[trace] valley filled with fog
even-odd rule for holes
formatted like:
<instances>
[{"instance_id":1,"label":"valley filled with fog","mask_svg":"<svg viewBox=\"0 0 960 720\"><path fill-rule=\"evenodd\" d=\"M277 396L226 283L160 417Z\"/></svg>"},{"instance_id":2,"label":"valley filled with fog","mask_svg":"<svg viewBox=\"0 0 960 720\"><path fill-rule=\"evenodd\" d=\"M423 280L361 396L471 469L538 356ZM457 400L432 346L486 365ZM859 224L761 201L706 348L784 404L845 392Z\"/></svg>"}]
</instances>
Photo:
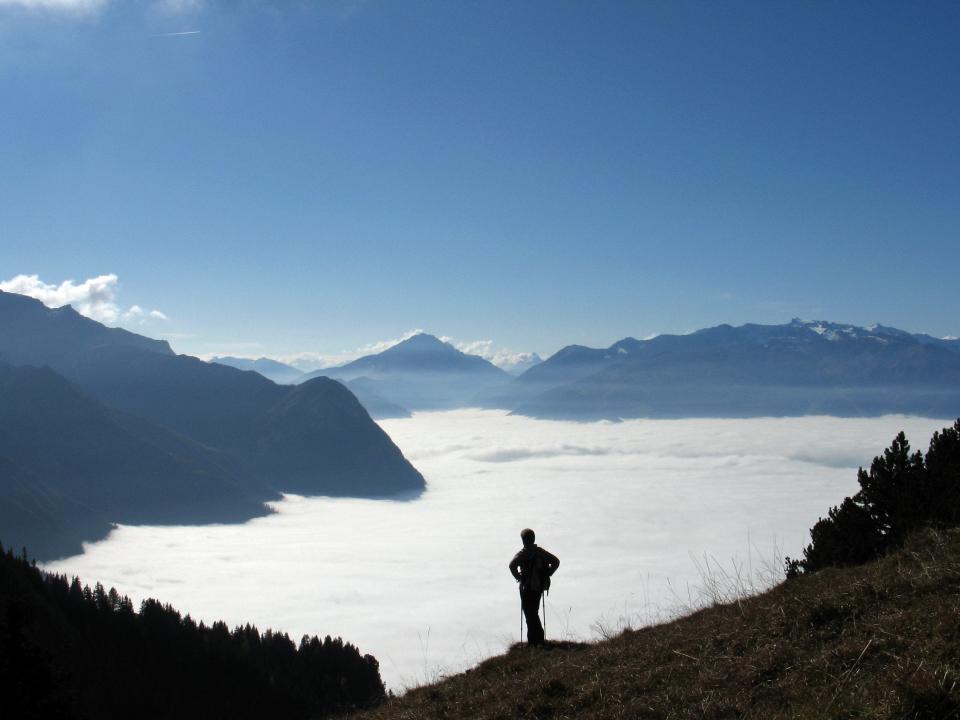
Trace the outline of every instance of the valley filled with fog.
<instances>
[{"instance_id":1,"label":"valley filled with fog","mask_svg":"<svg viewBox=\"0 0 960 720\"><path fill-rule=\"evenodd\" d=\"M86 546L85 554L46 564L47 569L115 587L136 601L154 596L198 620L254 623L299 636L303 634L339 635L379 658L383 678L394 691L466 667L518 640L520 634L518 591L505 566L520 546L519 529L533 526L539 543L560 557L562 563L547 602L547 637L584 640L629 624L635 626L667 617L701 601L704 575L737 577L758 587L776 578L783 555L799 555L817 518L857 488L856 467L869 464L902 428L916 449L926 449L931 433L949 424L944 420L896 416L854 419L826 417L735 419L643 420L585 423L536 420L485 409L422 413L379 423L427 479L427 492L410 499L377 500L289 496L273 505L277 513L234 526L120 526L104 541Z\"/></svg>"}]
</instances>

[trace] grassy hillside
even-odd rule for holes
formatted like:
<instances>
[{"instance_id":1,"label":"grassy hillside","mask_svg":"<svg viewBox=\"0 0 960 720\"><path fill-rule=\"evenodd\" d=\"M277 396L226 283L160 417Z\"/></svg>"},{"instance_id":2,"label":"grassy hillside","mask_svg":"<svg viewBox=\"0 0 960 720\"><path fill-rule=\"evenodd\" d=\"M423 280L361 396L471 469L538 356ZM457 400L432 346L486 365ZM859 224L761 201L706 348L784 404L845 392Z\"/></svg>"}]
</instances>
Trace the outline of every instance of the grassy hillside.
<instances>
[{"instance_id":1,"label":"grassy hillside","mask_svg":"<svg viewBox=\"0 0 960 720\"><path fill-rule=\"evenodd\" d=\"M809 718L947 719L960 717L960 530L927 531L912 536L903 548L865 566L822 571L790 580L763 594L731 604L715 606L667 624L626 632L613 639L587 645L564 643L540 650L518 645L467 672L412 691L360 717L369 719L458 718L496 719L519 718Z\"/></svg>"}]
</instances>

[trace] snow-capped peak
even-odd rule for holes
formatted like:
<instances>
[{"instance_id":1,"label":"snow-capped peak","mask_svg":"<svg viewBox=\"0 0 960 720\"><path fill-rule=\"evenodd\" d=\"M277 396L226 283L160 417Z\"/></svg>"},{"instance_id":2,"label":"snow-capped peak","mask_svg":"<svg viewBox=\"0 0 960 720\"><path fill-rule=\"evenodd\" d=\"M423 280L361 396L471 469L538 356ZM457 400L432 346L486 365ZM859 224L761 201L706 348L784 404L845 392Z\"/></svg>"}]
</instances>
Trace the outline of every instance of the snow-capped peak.
<instances>
[{"instance_id":1,"label":"snow-capped peak","mask_svg":"<svg viewBox=\"0 0 960 720\"><path fill-rule=\"evenodd\" d=\"M902 333L875 323L865 327L860 327L848 324L842 324L819 320L806 321L798 319L793 319L792 324L804 327L815 333L826 340L835 342L844 339L869 339L884 343L888 342L887 336Z\"/></svg>"}]
</instances>

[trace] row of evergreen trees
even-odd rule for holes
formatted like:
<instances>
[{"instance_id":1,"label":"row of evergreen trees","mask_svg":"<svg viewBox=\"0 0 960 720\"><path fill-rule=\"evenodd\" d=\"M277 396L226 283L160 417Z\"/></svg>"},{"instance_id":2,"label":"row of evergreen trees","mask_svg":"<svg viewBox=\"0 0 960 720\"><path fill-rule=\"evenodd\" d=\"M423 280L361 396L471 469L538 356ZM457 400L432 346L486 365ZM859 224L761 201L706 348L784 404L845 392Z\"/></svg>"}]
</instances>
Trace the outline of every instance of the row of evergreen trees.
<instances>
[{"instance_id":1,"label":"row of evergreen trees","mask_svg":"<svg viewBox=\"0 0 960 720\"><path fill-rule=\"evenodd\" d=\"M804 572L813 572L829 566L843 566L864 563L901 544L909 533L926 526L955 526L960 524L960 418L953 426L934 433L926 455L918 451L912 453L904 433L900 432L887 450L874 459L868 472L861 467L858 473L859 492L830 509L826 518L820 518L811 530L811 542L804 550L802 559L787 558L787 575L792 578Z\"/></svg>"},{"instance_id":2,"label":"row of evergreen trees","mask_svg":"<svg viewBox=\"0 0 960 720\"><path fill-rule=\"evenodd\" d=\"M19 557L0 548L0 715L5 718L253 718L298 718L319 717L377 704L386 696L376 659L339 639L304 636L298 646L284 633L261 632L250 624L230 630L222 621L206 626L153 599L144 601L137 612L130 599L100 585L84 588L78 580L43 572L27 560L26 551Z\"/></svg>"}]
</instances>

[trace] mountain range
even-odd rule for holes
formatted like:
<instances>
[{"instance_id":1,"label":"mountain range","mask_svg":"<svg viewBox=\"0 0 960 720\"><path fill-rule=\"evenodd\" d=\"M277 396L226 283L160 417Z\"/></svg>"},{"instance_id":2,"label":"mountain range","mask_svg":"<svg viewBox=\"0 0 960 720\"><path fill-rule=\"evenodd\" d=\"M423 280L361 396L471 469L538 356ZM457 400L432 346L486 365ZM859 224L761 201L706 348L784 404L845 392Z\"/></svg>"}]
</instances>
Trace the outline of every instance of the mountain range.
<instances>
[{"instance_id":1,"label":"mountain range","mask_svg":"<svg viewBox=\"0 0 960 720\"><path fill-rule=\"evenodd\" d=\"M167 343L95 322L67 307L52 309L24 296L0 292L0 487L17 491L19 507L32 509L20 514L6 506L0 517L0 537L6 544L27 544L41 558L79 549L79 540L97 538L110 522L197 522L238 520L267 512L262 501L276 498L279 492L372 496L423 490L424 480L342 383L321 377L295 386L280 386L258 374L175 354ZM78 514L85 518L82 529L64 519Z\"/></svg>"},{"instance_id":2,"label":"mountain range","mask_svg":"<svg viewBox=\"0 0 960 720\"><path fill-rule=\"evenodd\" d=\"M80 540L101 537L114 522L198 522L239 520L266 512L263 502L283 492L375 496L422 489L425 482L371 417L406 417L413 411L475 406L495 407L531 417L582 420L658 417L738 417L822 414L852 416L902 413L951 418L960 413L960 340L935 338L880 325L865 327L822 321L794 321L780 325L722 325L683 335L662 335L644 340L625 338L604 349L571 344L516 377L433 336L420 333L380 353L297 377L297 384L277 384L262 374L274 372L293 378L294 369L266 359L242 362L234 357L208 362L175 353L166 342L95 322L66 306L55 310L24 296L0 292L0 494L0 538L8 544L27 543L41 558L78 550Z\"/></svg>"},{"instance_id":3,"label":"mountain range","mask_svg":"<svg viewBox=\"0 0 960 720\"><path fill-rule=\"evenodd\" d=\"M543 361L536 353L525 353L514 358L506 371L479 356L463 352L430 334L419 333L379 353L364 356L344 365L304 372L276 360L264 357L254 359L231 357L214 357L209 361L243 370L252 370L279 384L296 384L318 377L331 377L339 380L353 392L372 417L379 419L409 417L411 409L445 409L472 404L478 393L487 392L506 385L513 375L517 375Z\"/></svg>"},{"instance_id":4,"label":"mountain range","mask_svg":"<svg viewBox=\"0 0 960 720\"><path fill-rule=\"evenodd\" d=\"M585 420L643 417L730 417L822 414L852 416L898 413L924 414L933 417L954 417L960 408L960 341L915 334L879 325L864 327L821 321L794 320L784 325L721 325L685 335L662 335L646 340L625 338L602 350L574 345L565 347L503 388L484 397L485 404L532 417Z\"/></svg>"},{"instance_id":5,"label":"mountain range","mask_svg":"<svg viewBox=\"0 0 960 720\"><path fill-rule=\"evenodd\" d=\"M629 336L603 349L571 344L513 378L479 356L468 355L431 335L419 334L387 350L338 367L322 369L302 377L330 376L344 382L375 417L403 417L413 411L470 406L496 407L532 417L583 420L643 417L727 416L735 417L822 414L853 416L900 412L952 417L958 410L960 340L912 333L882 325L863 327L835 322L794 320L783 325L722 325L683 335L662 335L640 341Z\"/></svg>"}]
</instances>

